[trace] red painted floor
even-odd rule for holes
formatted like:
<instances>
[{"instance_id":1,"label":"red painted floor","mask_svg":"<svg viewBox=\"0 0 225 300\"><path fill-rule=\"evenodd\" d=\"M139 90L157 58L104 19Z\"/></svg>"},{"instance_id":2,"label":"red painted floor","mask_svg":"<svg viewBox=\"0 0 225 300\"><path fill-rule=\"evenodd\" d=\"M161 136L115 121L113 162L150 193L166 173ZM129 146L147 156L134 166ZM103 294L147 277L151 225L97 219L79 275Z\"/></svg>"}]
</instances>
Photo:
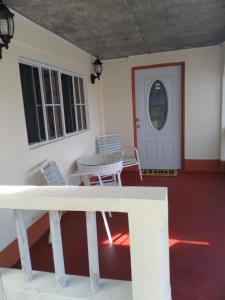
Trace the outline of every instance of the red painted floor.
<instances>
[{"instance_id":1,"label":"red painted floor","mask_svg":"<svg viewBox=\"0 0 225 300\"><path fill-rule=\"evenodd\" d=\"M169 191L169 224L171 279L173 300L225 300L225 175L214 173L181 173L176 177L144 177L143 183L140 181L136 172L127 172L123 178L123 184L133 186L137 185L148 186L167 186ZM113 218L109 220L110 228L114 237L114 247L109 247L100 213L97 215L99 246L101 277L108 278L131 280L128 226L127 214L113 213ZM62 227L63 245L65 257L66 272L71 274L88 275L88 266L85 221L84 214L80 212L69 212L62 217ZM33 269L47 271L53 271L52 250L47 241L47 234L31 248L31 253Z\"/></svg>"}]
</instances>

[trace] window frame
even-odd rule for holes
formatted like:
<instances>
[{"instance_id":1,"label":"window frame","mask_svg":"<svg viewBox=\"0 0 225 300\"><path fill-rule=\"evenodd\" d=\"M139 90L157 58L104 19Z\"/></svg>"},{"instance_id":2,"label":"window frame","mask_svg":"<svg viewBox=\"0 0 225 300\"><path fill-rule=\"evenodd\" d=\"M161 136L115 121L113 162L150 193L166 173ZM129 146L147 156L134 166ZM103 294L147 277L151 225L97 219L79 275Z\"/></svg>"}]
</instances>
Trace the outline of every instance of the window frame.
<instances>
[{"instance_id":1,"label":"window frame","mask_svg":"<svg viewBox=\"0 0 225 300\"><path fill-rule=\"evenodd\" d=\"M38 70L39 78L40 82L41 96L43 110L44 126L45 130L46 140L41 142L36 142L30 145L28 139L28 146L30 150L38 148L64 139L69 138L75 135L81 134L90 130L90 124L88 104L87 91L87 83L86 76L79 73L72 72L62 68L53 66L48 64L37 61L31 60L23 57L19 57L18 64L23 64L28 65L32 67L36 67ZM63 135L57 138L57 132L55 132L56 137L53 139L49 139L49 132L47 122L46 107L49 105L45 103L44 86L42 75L42 69L48 69L51 78L51 71L57 71L58 83L59 95L60 105L61 111L62 131ZM61 75L64 74L72 77L72 81L74 100L75 114L77 129L75 132L67 133L66 134L65 117L63 99L62 84ZM82 78L83 82L84 99L84 103L86 118L86 129L83 129L83 121L82 124L82 130L79 130L78 124L76 95L75 91L74 80L75 77L79 78ZM52 92L52 83L50 80L51 94ZM54 115L54 125L56 129L55 117ZM23 98L23 93L21 88L22 100ZM27 126L25 117L25 126ZM80 92L80 84L79 87L79 94Z\"/></svg>"}]
</instances>

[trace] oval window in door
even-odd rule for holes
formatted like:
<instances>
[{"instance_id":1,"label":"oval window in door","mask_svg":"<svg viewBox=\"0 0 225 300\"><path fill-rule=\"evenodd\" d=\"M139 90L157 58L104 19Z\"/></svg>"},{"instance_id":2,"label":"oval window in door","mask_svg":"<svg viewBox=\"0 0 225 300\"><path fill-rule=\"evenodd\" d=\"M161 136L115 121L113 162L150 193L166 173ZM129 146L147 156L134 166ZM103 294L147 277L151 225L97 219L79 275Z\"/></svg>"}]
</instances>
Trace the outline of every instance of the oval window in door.
<instances>
[{"instance_id":1,"label":"oval window in door","mask_svg":"<svg viewBox=\"0 0 225 300\"><path fill-rule=\"evenodd\" d=\"M149 108L148 106L149 112L149 116L153 127L157 130L161 130L164 126L166 122L168 113L168 99L166 91L164 84L160 80L156 80L152 85L149 95Z\"/></svg>"}]
</instances>

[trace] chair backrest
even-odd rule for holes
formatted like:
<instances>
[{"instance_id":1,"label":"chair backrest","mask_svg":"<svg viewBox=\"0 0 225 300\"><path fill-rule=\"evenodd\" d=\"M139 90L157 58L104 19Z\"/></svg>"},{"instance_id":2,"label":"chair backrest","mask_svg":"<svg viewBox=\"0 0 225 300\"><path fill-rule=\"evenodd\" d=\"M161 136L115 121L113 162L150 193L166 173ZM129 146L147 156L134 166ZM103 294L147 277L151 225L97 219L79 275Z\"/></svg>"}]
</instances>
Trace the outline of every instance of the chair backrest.
<instances>
[{"instance_id":1,"label":"chair backrest","mask_svg":"<svg viewBox=\"0 0 225 300\"><path fill-rule=\"evenodd\" d=\"M41 173L47 185L52 186L64 186L66 183L55 161L47 160L41 165Z\"/></svg>"},{"instance_id":2,"label":"chair backrest","mask_svg":"<svg viewBox=\"0 0 225 300\"><path fill-rule=\"evenodd\" d=\"M98 136L96 139L96 143L97 153L109 153L122 152L122 148L120 139L119 135L115 134L109 134L111 135Z\"/></svg>"}]
</instances>

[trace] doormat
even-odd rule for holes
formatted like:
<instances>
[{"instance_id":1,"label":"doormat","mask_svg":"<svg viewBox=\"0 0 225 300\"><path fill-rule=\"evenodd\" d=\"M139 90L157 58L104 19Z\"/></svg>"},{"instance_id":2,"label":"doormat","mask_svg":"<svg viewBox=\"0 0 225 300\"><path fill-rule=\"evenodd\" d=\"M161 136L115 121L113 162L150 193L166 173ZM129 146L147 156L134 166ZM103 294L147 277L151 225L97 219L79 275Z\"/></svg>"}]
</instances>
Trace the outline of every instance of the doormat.
<instances>
[{"instance_id":1,"label":"doormat","mask_svg":"<svg viewBox=\"0 0 225 300\"><path fill-rule=\"evenodd\" d=\"M167 169L169 170L161 169L157 169L151 170L147 169L143 169L142 171L142 175L151 176L177 176L177 170Z\"/></svg>"}]
</instances>

